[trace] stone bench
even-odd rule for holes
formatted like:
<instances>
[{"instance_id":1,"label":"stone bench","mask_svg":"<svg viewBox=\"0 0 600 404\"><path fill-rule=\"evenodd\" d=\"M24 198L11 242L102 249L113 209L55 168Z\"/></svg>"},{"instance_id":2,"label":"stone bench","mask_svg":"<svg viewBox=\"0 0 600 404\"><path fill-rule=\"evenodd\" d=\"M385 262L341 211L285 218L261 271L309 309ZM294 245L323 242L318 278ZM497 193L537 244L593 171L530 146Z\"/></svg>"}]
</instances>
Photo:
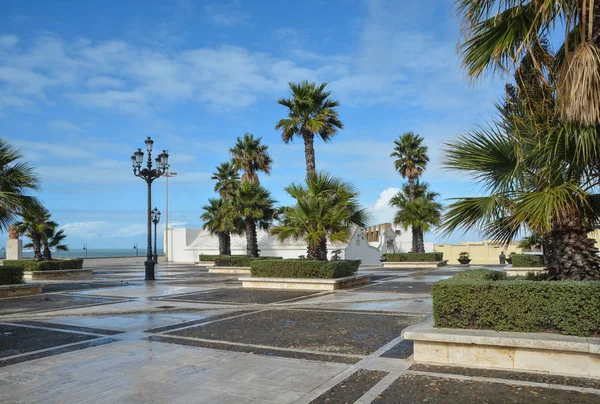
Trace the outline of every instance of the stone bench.
<instances>
[{"instance_id":1,"label":"stone bench","mask_svg":"<svg viewBox=\"0 0 600 404\"><path fill-rule=\"evenodd\" d=\"M33 295L42 293L41 286L36 284L18 284L14 285L0 285L0 298L15 297Z\"/></svg>"}]
</instances>

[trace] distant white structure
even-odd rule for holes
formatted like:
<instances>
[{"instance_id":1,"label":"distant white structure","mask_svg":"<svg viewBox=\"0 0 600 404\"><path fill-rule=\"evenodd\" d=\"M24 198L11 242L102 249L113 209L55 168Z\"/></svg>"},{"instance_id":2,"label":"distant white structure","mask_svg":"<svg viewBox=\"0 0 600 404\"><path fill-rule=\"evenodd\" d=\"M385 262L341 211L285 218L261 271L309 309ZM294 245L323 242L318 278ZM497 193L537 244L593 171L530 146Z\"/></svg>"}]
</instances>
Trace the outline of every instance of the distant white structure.
<instances>
[{"instance_id":1,"label":"distant white structure","mask_svg":"<svg viewBox=\"0 0 600 404\"><path fill-rule=\"evenodd\" d=\"M349 243L328 244L328 254L330 259L334 250L341 250L339 257L343 259L361 259L363 265L379 265L382 254L389 252L407 252L412 249L411 231L403 231L388 223L366 228L356 228ZM164 251L168 251L169 261L191 263L197 261L200 254L218 254L218 238L201 229L195 228L171 228L168 235L169 245ZM301 256L306 256L306 246L303 241L297 241L289 240L282 243L277 238L261 230L257 231L258 241L261 256L279 256L285 258L297 258ZM246 253L246 236L231 236L231 252L235 255L242 255ZM425 242L425 248L427 252L433 252L433 242Z\"/></svg>"}]
</instances>

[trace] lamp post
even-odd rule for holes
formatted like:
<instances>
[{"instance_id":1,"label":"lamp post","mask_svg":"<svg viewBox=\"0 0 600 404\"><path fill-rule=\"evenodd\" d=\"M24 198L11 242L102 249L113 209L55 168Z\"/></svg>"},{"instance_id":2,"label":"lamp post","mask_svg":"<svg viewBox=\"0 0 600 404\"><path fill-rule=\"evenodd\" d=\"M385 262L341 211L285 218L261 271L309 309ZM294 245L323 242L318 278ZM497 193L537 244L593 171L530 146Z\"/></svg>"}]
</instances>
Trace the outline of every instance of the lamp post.
<instances>
[{"instance_id":1,"label":"lamp post","mask_svg":"<svg viewBox=\"0 0 600 404\"><path fill-rule=\"evenodd\" d=\"M156 168L152 168L152 160L151 155L153 143L150 137L146 137L145 144L148 154L148 158L146 168L141 169L144 158L144 152L139 148L131 157L134 175L141 178L147 183L148 189L148 198L147 233L147 254L145 264L145 280L155 280L155 273L154 269L155 263L153 259L151 234L152 230L151 223L151 186L153 181L163 175L168 165L168 154L165 150L156 158L155 162Z\"/></svg>"},{"instance_id":2,"label":"lamp post","mask_svg":"<svg viewBox=\"0 0 600 404\"><path fill-rule=\"evenodd\" d=\"M168 188L168 181L169 177L173 177L177 176L177 172L169 172L169 166L167 166L166 171L164 175L166 179L166 218L165 216L166 221L165 226L166 224L165 230L166 228L165 235L165 254L167 262L170 260L168 255L169 249L169 225L168 227L169 221L168 222L169 214L169 207L168 203L169 199Z\"/></svg>"},{"instance_id":3,"label":"lamp post","mask_svg":"<svg viewBox=\"0 0 600 404\"><path fill-rule=\"evenodd\" d=\"M153 255L154 263L157 264L158 263L157 244L157 225L160 221L161 212L155 207L153 211L152 212L152 223L154 223L154 257Z\"/></svg>"},{"instance_id":4,"label":"lamp post","mask_svg":"<svg viewBox=\"0 0 600 404\"><path fill-rule=\"evenodd\" d=\"M138 244L139 243L134 243L134 246L133 247L136 251L136 258L138 255L139 249Z\"/></svg>"},{"instance_id":5,"label":"lamp post","mask_svg":"<svg viewBox=\"0 0 600 404\"><path fill-rule=\"evenodd\" d=\"M85 243L83 247L83 249L85 252L85 258L87 258L88 254L87 244Z\"/></svg>"}]
</instances>

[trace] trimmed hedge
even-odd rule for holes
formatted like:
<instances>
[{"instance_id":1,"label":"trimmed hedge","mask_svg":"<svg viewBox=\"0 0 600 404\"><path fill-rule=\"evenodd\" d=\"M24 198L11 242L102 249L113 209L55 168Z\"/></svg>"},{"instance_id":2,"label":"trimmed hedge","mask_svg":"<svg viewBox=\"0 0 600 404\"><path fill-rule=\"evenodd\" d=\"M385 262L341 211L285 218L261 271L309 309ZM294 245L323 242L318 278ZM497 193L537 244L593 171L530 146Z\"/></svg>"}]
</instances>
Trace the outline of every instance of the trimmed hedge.
<instances>
[{"instance_id":1,"label":"trimmed hedge","mask_svg":"<svg viewBox=\"0 0 600 404\"><path fill-rule=\"evenodd\" d=\"M68 259L64 260L41 261L27 260L4 260L3 264L7 266L14 266L23 268L26 271L49 271L60 270L81 269L83 266L83 259Z\"/></svg>"},{"instance_id":2,"label":"trimmed hedge","mask_svg":"<svg viewBox=\"0 0 600 404\"><path fill-rule=\"evenodd\" d=\"M23 279L24 271L22 267L10 266L0 266L0 285L6 285L19 284L23 283Z\"/></svg>"},{"instance_id":3,"label":"trimmed hedge","mask_svg":"<svg viewBox=\"0 0 600 404\"><path fill-rule=\"evenodd\" d=\"M443 253L439 252L433 253L390 253L382 254L387 262L435 262L443 260Z\"/></svg>"},{"instance_id":4,"label":"trimmed hedge","mask_svg":"<svg viewBox=\"0 0 600 404\"><path fill-rule=\"evenodd\" d=\"M467 275L461 274L449 279L434 283L432 290L435 327L443 327L467 329L490 329L498 331L533 332L553 332L578 336L600 336L600 282L536 281L502 277L491 273L496 271L479 270Z\"/></svg>"},{"instance_id":5,"label":"trimmed hedge","mask_svg":"<svg viewBox=\"0 0 600 404\"><path fill-rule=\"evenodd\" d=\"M360 260L315 261L311 260L301 260L287 259L285 260L255 260L250 264L252 277L259 277L292 278L308 278L331 279L351 276L356 273L361 262Z\"/></svg>"},{"instance_id":6,"label":"trimmed hedge","mask_svg":"<svg viewBox=\"0 0 600 404\"><path fill-rule=\"evenodd\" d=\"M523 254L512 254L512 266L516 268L519 267L543 267L547 266L543 263L543 255Z\"/></svg>"},{"instance_id":7,"label":"trimmed hedge","mask_svg":"<svg viewBox=\"0 0 600 404\"><path fill-rule=\"evenodd\" d=\"M247 257L244 255L231 255L233 256L225 255L205 254L200 254L199 257L199 261L214 261L217 259L235 257Z\"/></svg>"},{"instance_id":8,"label":"trimmed hedge","mask_svg":"<svg viewBox=\"0 0 600 404\"><path fill-rule=\"evenodd\" d=\"M224 257L218 258L214 260L215 266L244 267L250 267L251 262L258 260L275 260L282 259L282 257L267 257L269 256L254 258L256 257L238 256L232 256L230 257Z\"/></svg>"}]
</instances>

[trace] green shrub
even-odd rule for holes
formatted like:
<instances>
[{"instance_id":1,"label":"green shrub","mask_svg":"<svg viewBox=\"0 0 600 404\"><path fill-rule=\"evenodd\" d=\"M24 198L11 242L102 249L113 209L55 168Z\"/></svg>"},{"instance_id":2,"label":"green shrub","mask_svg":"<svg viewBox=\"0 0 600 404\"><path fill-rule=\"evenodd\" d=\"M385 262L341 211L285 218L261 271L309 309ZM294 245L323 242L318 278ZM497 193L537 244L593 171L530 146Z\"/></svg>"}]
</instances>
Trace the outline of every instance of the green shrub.
<instances>
[{"instance_id":1,"label":"green shrub","mask_svg":"<svg viewBox=\"0 0 600 404\"><path fill-rule=\"evenodd\" d=\"M214 261L217 259L223 258L238 257L247 257L244 255L230 255L232 256L226 255L204 254L200 254L199 257L199 261Z\"/></svg>"},{"instance_id":2,"label":"green shrub","mask_svg":"<svg viewBox=\"0 0 600 404\"><path fill-rule=\"evenodd\" d=\"M330 279L346 277L354 275L357 271L361 261L357 260L320 261L306 260L297 260L288 259L284 260L255 260L250 264L252 276L259 277L294 278L311 278Z\"/></svg>"},{"instance_id":3,"label":"green shrub","mask_svg":"<svg viewBox=\"0 0 600 404\"><path fill-rule=\"evenodd\" d=\"M584 336L600 336L600 282L534 281L511 278L504 280L485 280L486 275L478 271L478 274L458 275L450 279L437 282L432 287L434 320L436 327L443 327L469 329L490 329L498 331L537 332L556 332L569 335Z\"/></svg>"},{"instance_id":4,"label":"green shrub","mask_svg":"<svg viewBox=\"0 0 600 404\"><path fill-rule=\"evenodd\" d=\"M6 285L19 284L23 283L23 277L24 271L22 267L14 266L0 266L0 285Z\"/></svg>"},{"instance_id":5,"label":"green shrub","mask_svg":"<svg viewBox=\"0 0 600 404\"><path fill-rule=\"evenodd\" d=\"M83 266L83 259L68 259L64 260L41 261L27 260L4 260L4 265L21 267L26 271L47 271L60 270L81 269Z\"/></svg>"},{"instance_id":6,"label":"green shrub","mask_svg":"<svg viewBox=\"0 0 600 404\"><path fill-rule=\"evenodd\" d=\"M453 279L468 279L491 280L502 280L507 278L506 272L500 271L496 271L484 269L475 269L473 270L469 270L461 272L455 275Z\"/></svg>"},{"instance_id":7,"label":"green shrub","mask_svg":"<svg viewBox=\"0 0 600 404\"><path fill-rule=\"evenodd\" d=\"M543 263L543 255L523 254L513 254L511 258L512 258L512 267L543 267L547 266Z\"/></svg>"},{"instance_id":8,"label":"green shrub","mask_svg":"<svg viewBox=\"0 0 600 404\"><path fill-rule=\"evenodd\" d=\"M435 262L443 260L443 253L439 252L432 253L392 253L382 254L387 262Z\"/></svg>"},{"instance_id":9,"label":"green shrub","mask_svg":"<svg viewBox=\"0 0 600 404\"><path fill-rule=\"evenodd\" d=\"M269 256L255 258L251 257L241 256L232 256L230 257L226 257L218 258L214 260L216 266L245 267L249 267L251 263L256 260L269 260L282 259L282 257L267 257Z\"/></svg>"}]
</instances>

